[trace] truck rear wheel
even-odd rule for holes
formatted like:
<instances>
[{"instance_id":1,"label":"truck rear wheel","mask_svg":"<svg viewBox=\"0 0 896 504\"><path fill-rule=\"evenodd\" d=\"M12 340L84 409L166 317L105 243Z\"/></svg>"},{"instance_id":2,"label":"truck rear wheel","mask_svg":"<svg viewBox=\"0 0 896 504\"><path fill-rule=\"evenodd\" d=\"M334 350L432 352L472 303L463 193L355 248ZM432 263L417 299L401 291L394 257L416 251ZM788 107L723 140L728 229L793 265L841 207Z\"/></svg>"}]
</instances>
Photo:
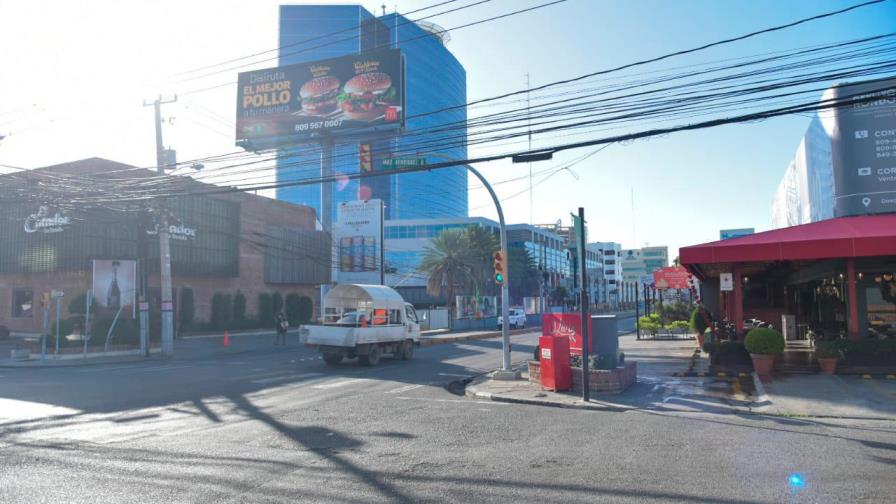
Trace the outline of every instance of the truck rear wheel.
<instances>
[{"instance_id":1,"label":"truck rear wheel","mask_svg":"<svg viewBox=\"0 0 896 504\"><path fill-rule=\"evenodd\" d=\"M325 352L321 355L324 361L327 365L336 365L342 362L343 356L341 352Z\"/></svg>"},{"instance_id":2,"label":"truck rear wheel","mask_svg":"<svg viewBox=\"0 0 896 504\"><path fill-rule=\"evenodd\" d=\"M400 355L401 360L408 360L412 359L414 352L414 340L408 339L403 341L401 348Z\"/></svg>"},{"instance_id":3,"label":"truck rear wheel","mask_svg":"<svg viewBox=\"0 0 896 504\"><path fill-rule=\"evenodd\" d=\"M365 355L359 355L359 361L362 365L369 366L374 366L378 364L382 355L382 350L380 346L376 345L371 345L367 354Z\"/></svg>"}]
</instances>

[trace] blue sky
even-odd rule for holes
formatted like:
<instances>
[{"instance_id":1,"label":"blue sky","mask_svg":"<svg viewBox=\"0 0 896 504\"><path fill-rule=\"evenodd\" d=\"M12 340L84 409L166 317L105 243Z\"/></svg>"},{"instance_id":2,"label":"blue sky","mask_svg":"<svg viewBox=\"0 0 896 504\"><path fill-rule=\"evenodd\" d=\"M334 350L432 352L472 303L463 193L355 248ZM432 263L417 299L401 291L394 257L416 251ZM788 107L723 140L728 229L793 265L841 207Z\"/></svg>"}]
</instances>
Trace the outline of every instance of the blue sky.
<instances>
[{"instance_id":1,"label":"blue sky","mask_svg":"<svg viewBox=\"0 0 896 504\"><path fill-rule=\"evenodd\" d=\"M235 80L236 71L195 81L173 82L158 77L277 46L277 1L200 1L116 2L109 0L74 2L34 1L0 3L0 46L15 49L4 54L4 71L0 77L1 112L37 103L24 113L0 116L0 134L11 134L0 145L0 163L31 167L97 155L139 165L153 165L154 153L151 111L141 103L161 91L178 93ZM532 211L536 223L569 222L569 211L585 206L592 240L619 241L625 246L670 245L673 258L679 246L717 239L719 228L740 227L768 228L770 199L809 122L809 117L797 116L674 135L610 147L574 168L579 178L563 172L536 186ZM788 0L666 1L650 0L570 0L562 4L479 26L452 32L449 47L468 70L468 98L477 99L524 88L527 71L534 86L697 45L854 4L859 1ZM896 29L896 1L892 1L807 25L655 64L642 70L655 70L879 34ZM185 159L234 151L232 121L236 86L183 96L166 110L166 141ZM543 2L532 0L494 0L486 4L431 19L447 28ZM509 223L529 220L529 194L519 194L528 184L522 181L498 185ZM498 162L479 166L490 180L499 181L527 173L526 166ZM484 191L471 182L470 215L496 216ZM539 171L584 154L578 150L532 166ZM432 4L437 0L398 1L399 13ZM411 16L416 17L473 2L466 0ZM378 11L382 2L362 2L369 9Z\"/></svg>"}]
</instances>

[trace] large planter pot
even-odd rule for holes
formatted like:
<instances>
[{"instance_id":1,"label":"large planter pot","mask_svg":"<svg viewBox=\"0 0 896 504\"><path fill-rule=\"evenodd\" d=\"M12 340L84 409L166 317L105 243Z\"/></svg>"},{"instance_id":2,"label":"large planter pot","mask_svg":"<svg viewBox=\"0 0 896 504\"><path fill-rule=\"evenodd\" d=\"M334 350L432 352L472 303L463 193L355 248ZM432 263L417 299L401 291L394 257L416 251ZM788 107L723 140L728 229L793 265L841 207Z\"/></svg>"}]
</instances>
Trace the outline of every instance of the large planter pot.
<instances>
[{"instance_id":1,"label":"large planter pot","mask_svg":"<svg viewBox=\"0 0 896 504\"><path fill-rule=\"evenodd\" d=\"M753 363L754 370L763 382L770 382L772 379L772 375L775 356L766 354L755 354L751 353L750 355Z\"/></svg>"},{"instance_id":2,"label":"large planter pot","mask_svg":"<svg viewBox=\"0 0 896 504\"><path fill-rule=\"evenodd\" d=\"M836 373L836 370L838 359L837 357L820 357L817 359L821 369L821 372L825 374L832 375Z\"/></svg>"}]
</instances>

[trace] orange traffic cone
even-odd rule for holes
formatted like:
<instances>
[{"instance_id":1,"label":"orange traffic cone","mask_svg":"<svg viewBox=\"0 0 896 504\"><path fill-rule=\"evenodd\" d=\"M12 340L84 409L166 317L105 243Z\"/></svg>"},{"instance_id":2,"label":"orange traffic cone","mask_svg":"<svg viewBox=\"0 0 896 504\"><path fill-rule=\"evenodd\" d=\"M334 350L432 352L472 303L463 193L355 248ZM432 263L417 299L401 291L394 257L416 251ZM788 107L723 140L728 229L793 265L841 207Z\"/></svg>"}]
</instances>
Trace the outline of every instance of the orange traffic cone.
<instances>
[{"instance_id":1,"label":"orange traffic cone","mask_svg":"<svg viewBox=\"0 0 896 504\"><path fill-rule=\"evenodd\" d=\"M225 347L229 347L230 345L230 340L229 333L226 329L224 332L223 342L223 346Z\"/></svg>"}]
</instances>

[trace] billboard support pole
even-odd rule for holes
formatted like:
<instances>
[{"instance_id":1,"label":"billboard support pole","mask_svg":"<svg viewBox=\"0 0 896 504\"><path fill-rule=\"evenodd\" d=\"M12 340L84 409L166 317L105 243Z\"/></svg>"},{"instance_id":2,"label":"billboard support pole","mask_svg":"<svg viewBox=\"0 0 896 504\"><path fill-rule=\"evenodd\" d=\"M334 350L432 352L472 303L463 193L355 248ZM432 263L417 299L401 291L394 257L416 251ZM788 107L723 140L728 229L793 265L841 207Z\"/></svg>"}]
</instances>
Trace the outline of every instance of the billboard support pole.
<instances>
[{"instance_id":1,"label":"billboard support pole","mask_svg":"<svg viewBox=\"0 0 896 504\"><path fill-rule=\"evenodd\" d=\"M160 228L158 233L160 250L161 304L161 351L164 356L173 356L174 323L173 316L173 302L170 247L167 216L164 211L160 211ZM177 101L176 95L171 99L163 101L161 95L151 103L144 102L144 106L152 105L154 109L157 169L159 175L164 175L165 164L161 122L161 105Z\"/></svg>"},{"instance_id":2,"label":"billboard support pole","mask_svg":"<svg viewBox=\"0 0 896 504\"><path fill-rule=\"evenodd\" d=\"M335 241L335 237L332 222L332 183L328 180L333 174L333 158L335 154L335 143L332 138L322 137L319 142L321 153L320 167L321 185L321 211L319 217L323 231L330 235L330 256L331 260L330 273L330 280L328 284L321 286L320 308L322 318L325 298L331 286L337 283L338 245Z\"/></svg>"}]
</instances>

